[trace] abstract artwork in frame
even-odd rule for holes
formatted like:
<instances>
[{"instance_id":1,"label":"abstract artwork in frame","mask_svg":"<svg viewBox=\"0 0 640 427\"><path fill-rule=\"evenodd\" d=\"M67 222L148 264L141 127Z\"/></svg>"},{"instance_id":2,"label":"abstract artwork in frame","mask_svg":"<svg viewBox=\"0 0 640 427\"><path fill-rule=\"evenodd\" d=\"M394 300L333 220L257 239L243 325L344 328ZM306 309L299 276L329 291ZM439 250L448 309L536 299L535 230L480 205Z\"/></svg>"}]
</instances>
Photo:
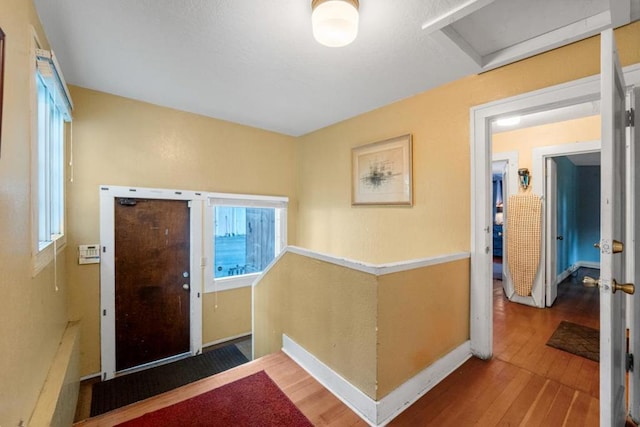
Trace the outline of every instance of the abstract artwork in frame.
<instances>
[{"instance_id":1,"label":"abstract artwork in frame","mask_svg":"<svg viewBox=\"0 0 640 427\"><path fill-rule=\"evenodd\" d=\"M408 134L386 140L353 148L352 153L352 205L399 205L412 206L412 136Z\"/></svg>"}]
</instances>

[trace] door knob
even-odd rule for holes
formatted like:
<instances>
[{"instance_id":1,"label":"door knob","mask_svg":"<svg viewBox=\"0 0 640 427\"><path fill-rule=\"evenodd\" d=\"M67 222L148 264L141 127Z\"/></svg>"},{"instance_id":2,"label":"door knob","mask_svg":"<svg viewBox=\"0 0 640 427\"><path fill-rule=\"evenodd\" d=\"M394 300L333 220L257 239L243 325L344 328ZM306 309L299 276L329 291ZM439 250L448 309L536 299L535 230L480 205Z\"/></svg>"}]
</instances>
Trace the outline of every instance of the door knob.
<instances>
[{"instance_id":1,"label":"door knob","mask_svg":"<svg viewBox=\"0 0 640 427\"><path fill-rule=\"evenodd\" d=\"M557 240L563 240L563 236L557 236Z\"/></svg>"},{"instance_id":2,"label":"door knob","mask_svg":"<svg viewBox=\"0 0 640 427\"><path fill-rule=\"evenodd\" d=\"M635 287L633 283L620 284L613 280L613 293L614 293L618 290L620 290L627 294L633 295L635 291Z\"/></svg>"},{"instance_id":3,"label":"door knob","mask_svg":"<svg viewBox=\"0 0 640 427\"><path fill-rule=\"evenodd\" d=\"M608 253L612 253L614 254L623 252L624 248L624 244L622 242L615 240L613 240L612 245L611 252L607 251L604 252ZM598 242L594 244L594 248L601 249L600 243Z\"/></svg>"},{"instance_id":4,"label":"door knob","mask_svg":"<svg viewBox=\"0 0 640 427\"><path fill-rule=\"evenodd\" d=\"M635 285L630 283L624 284L618 284L614 278L613 282L612 291L614 293L619 290L623 291L625 293L633 295L635 291ZM588 276L584 276L582 283L586 287L600 287L600 280Z\"/></svg>"},{"instance_id":5,"label":"door knob","mask_svg":"<svg viewBox=\"0 0 640 427\"><path fill-rule=\"evenodd\" d=\"M595 279L589 276L584 276L582 282L585 287L589 287L590 288L595 287L599 287L600 283L600 281L599 279Z\"/></svg>"},{"instance_id":6,"label":"door knob","mask_svg":"<svg viewBox=\"0 0 640 427\"><path fill-rule=\"evenodd\" d=\"M188 290L189 290L190 286L189 288L189 284L185 284L187 283L183 284L183 289Z\"/></svg>"}]
</instances>

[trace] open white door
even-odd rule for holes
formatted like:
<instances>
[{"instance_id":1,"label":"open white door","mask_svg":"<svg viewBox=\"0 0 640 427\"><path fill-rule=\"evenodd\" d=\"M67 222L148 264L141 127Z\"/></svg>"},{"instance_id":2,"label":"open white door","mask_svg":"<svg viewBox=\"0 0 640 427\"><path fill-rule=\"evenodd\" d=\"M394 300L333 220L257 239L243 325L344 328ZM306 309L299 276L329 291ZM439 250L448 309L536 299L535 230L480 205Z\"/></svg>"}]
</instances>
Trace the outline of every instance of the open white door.
<instances>
[{"instance_id":1,"label":"open white door","mask_svg":"<svg viewBox=\"0 0 640 427\"><path fill-rule=\"evenodd\" d=\"M546 248L545 282L546 294L546 306L551 307L557 296L557 238L558 234L557 225L557 166L555 160L551 157L547 157L545 161L545 174L546 178L545 185L545 218L546 228L545 232L546 236L545 240Z\"/></svg>"},{"instance_id":2,"label":"open white door","mask_svg":"<svg viewBox=\"0 0 640 427\"><path fill-rule=\"evenodd\" d=\"M622 282L625 278L625 254L617 246L616 240L624 244L626 219L625 188L625 84L619 63L613 30L601 32L601 112L602 124L601 139L602 143L601 156L601 238L599 243L601 264L600 281L600 426L624 426L627 411L625 397L626 325L625 318L626 293L616 289L616 280Z\"/></svg>"},{"instance_id":3,"label":"open white door","mask_svg":"<svg viewBox=\"0 0 640 427\"><path fill-rule=\"evenodd\" d=\"M634 284L640 282L640 249L638 245L640 241L640 198L637 194L640 189L640 155L637 148L640 144L640 132L635 132L635 126L627 126L627 200L628 204L627 217L631 219L627 232L627 280ZM637 357L640 353L640 327L633 327L640 324L640 295L636 294L628 297L628 303L627 307L629 311L628 323L630 331L629 338L630 353ZM640 370L636 366L629 376L629 388L630 416L637 424L640 419ZM630 94L629 101L631 114L635 115L633 124L640 123L640 88L635 88Z\"/></svg>"}]
</instances>

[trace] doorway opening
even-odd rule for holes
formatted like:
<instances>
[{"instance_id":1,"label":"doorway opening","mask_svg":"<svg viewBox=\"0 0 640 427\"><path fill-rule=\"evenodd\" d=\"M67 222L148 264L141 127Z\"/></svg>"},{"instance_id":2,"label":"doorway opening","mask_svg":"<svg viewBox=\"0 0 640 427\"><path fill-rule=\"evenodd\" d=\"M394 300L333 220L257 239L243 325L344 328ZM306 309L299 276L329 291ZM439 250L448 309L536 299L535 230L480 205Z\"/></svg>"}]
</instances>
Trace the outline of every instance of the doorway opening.
<instances>
[{"instance_id":1,"label":"doorway opening","mask_svg":"<svg viewBox=\"0 0 640 427\"><path fill-rule=\"evenodd\" d=\"M492 227L493 245L492 262L493 280L503 281L504 271L504 213L504 207L507 194L504 187L508 180L506 176L506 171L508 162L504 160L494 160L492 163L492 214L493 220Z\"/></svg>"},{"instance_id":2,"label":"doorway opening","mask_svg":"<svg viewBox=\"0 0 640 427\"><path fill-rule=\"evenodd\" d=\"M472 208L471 241L471 317L470 330L472 351L475 356L485 359L491 358L494 352L493 343L493 305L491 259L491 244L490 167L492 151L491 124L499 117L528 114L594 101L600 98L600 75L583 79L477 107L471 109L471 138L472 180L471 203ZM613 115L613 104L620 111L621 88L625 88L624 84L613 85L611 76L618 77L624 74L627 85L640 83L640 66L627 67L623 72L614 73L608 68L603 67L602 87L605 94L602 99L607 101L607 108L603 108L603 113L607 118L603 136L606 140L606 161L617 166L603 170L603 181L614 182L610 170L620 170L624 175L624 168L619 168L620 156L611 154L611 147L616 143L616 154L624 151L619 148L621 122L620 115ZM614 299L612 293L606 293L605 298L601 298L601 312L607 313L601 332L614 334L616 338L621 337L619 315L624 313L618 295ZM599 396L610 400L600 402L606 416L612 413L614 393L610 391L608 371L600 376L608 380L601 383L601 389L606 390ZM606 32L601 36L603 43L603 64L612 63L612 32ZM613 275L611 253L600 252L606 262L601 268L608 284ZM625 363L611 364L613 350L608 347L603 350L606 358L600 367L615 370ZM611 237L609 221L601 236L606 248L610 248ZM541 181L533 178L533 187L542 185ZM615 400L615 414L619 413L619 400ZM630 200L634 200L634 193L623 193ZM611 186L604 186L612 197ZM607 213L611 218L611 209L604 209ZM614 348L622 348L617 341ZM614 175L616 184L620 175ZM620 377L615 376L616 384ZM610 129L617 129L616 134ZM626 235L627 240L633 240Z\"/></svg>"}]
</instances>

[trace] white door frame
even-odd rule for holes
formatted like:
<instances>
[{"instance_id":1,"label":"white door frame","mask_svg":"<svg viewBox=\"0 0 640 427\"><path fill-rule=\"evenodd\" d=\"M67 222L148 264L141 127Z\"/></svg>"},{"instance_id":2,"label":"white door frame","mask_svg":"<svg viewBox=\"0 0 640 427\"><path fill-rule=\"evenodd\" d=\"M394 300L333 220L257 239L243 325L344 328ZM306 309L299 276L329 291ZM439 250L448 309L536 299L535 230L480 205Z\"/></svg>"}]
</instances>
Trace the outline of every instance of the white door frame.
<instances>
[{"instance_id":1,"label":"white door frame","mask_svg":"<svg viewBox=\"0 0 640 427\"><path fill-rule=\"evenodd\" d=\"M525 114L553 109L599 99L600 93L600 84L599 75L597 75L559 85L474 107L470 111L471 210L471 243L470 332L472 353L479 358L487 359L491 357L493 352L493 311L492 288L492 231L491 186L491 122L498 117ZM640 63L624 69L626 84L637 85L640 81Z\"/></svg>"},{"instance_id":2,"label":"white door frame","mask_svg":"<svg viewBox=\"0 0 640 427\"><path fill-rule=\"evenodd\" d=\"M575 143L550 146L537 147L532 150L532 172L533 176L546 177L546 159L561 156L599 152L601 145L600 140L595 141L579 142ZM549 221L551 214L555 220L557 213L549 211L547 202L548 196L548 191L545 185L545 180L538 179L534 179L532 185L532 193L543 195L543 207L545 213L542 220L543 239L543 243L541 247L541 260L546 260L549 253L549 245L555 245L557 240L549 235ZM555 299L557 292L553 289L558 283L549 283L549 274L546 262L541 262L534 286L542 286L545 290L545 305L549 308Z\"/></svg>"},{"instance_id":3,"label":"white door frame","mask_svg":"<svg viewBox=\"0 0 640 427\"><path fill-rule=\"evenodd\" d=\"M627 229L626 260L627 275L625 281L640 286L640 251L638 247L640 240L640 201L636 195L640 188L640 174L638 170L640 166L640 154L637 149L640 142L640 134L637 130L640 125L640 88L635 88L629 97L627 103L635 113L635 127L627 127L626 139L627 143L627 163L626 167L628 192L632 197L627 198L627 218L635 218ZM630 416L637 424L640 419L640 370L637 366L630 374L629 397ZM634 296L627 296L627 325L640 325L640 288ZM629 342L630 352L640 358L640 328L636 328L630 332Z\"/></svg>"},{"instance_id":4,"label":"white door frame","mask_svg":"<svg viewBox=\"0 0 640 427\"><path fill-rule=\"evenodd\" d=\"M553 157L545 157L544 162L545 191L543 197L543 205L544 209L543 220L543 243L542 247L544 264L544 277L546 294L545 297L545 305L550 308L557 297L557 284L558 276L557 272L558 222L557 196L558 191L557 176L557 165Z\"/></svg>"},{"instance_id":5,"label":"white door frame","mask_svg":"<svg viewBox=\"0 0 640 427\"><path fill-rule=\"evenodd\" d=\"M509 299L516 295L509 271L508 266L508 255L506 249L506 239L508 231L507 223L508 209L508 202L509 196L518 193L518 188L517 171L519 167L519 155L518 151L510 151L506 152L492 153L492 162L499 161L506 161L507 165L505 170L504 179L503 191L504 195L503 204L503 234L502 238L503 242L502 247L503 247L502 276L502 283L505 294Z\"/></svg>"},{"instance_id":6,"label":"white door frame","mask_svg":"<svg viewBox=\"0 0 640 427\"><path fill-rule=\"evenodd\" d=\"M115 221L114 208L115 197L143 198L167 200L182 200L190 202L190 267L191 275L190 302L190 351L192 355L200 353L202 349L202 310L203 274L202 270L203 250L203 208L205 204L206 194L190 191L125 187L103 185L99 187L100 197L100 241L101 255L100 280L101 376L102 380L111 379L116 375L115 322L115 270L114 249L115 245L114 230Z\"/></svg>"}]
</instances>

